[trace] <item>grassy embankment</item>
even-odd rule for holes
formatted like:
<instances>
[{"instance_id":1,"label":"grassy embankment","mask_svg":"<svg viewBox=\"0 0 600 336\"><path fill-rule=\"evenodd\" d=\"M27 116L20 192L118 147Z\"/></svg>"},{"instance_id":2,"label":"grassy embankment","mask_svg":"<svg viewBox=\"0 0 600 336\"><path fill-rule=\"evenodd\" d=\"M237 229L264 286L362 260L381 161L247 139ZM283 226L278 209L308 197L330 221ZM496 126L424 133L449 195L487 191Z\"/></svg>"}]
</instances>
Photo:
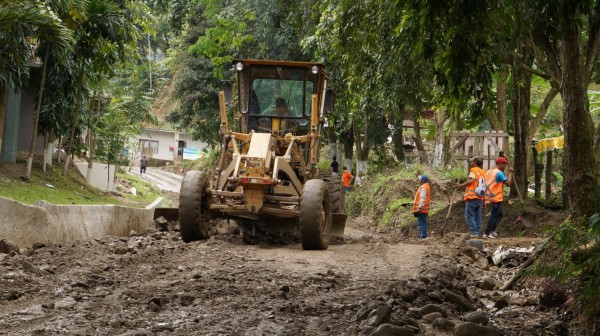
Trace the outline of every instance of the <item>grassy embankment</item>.
<instances>
[{"instance_id":1,"label":"grassy embankment","mask_svg":"<svg viewBox=\"0 0 600 336\"><path fill-rule=\"evenodd\" d=\"M56 166L48 168L46 172L41 171L41 167L34 165L30 179L25 179L25 162L21 161L15 164L5 163L0 166L0 197L9 198L27 204L33 204L39 200L44 200L54 204L112 204L142 207L152 202L161 192L147 183L133 176L117 173L117 184L125 184L134 186L140 191L137 197L127 193L109 193L88 185L83 177L73 170L69 170L65 177L62 173L62 168Z\"/></svg>"}]
</instances>

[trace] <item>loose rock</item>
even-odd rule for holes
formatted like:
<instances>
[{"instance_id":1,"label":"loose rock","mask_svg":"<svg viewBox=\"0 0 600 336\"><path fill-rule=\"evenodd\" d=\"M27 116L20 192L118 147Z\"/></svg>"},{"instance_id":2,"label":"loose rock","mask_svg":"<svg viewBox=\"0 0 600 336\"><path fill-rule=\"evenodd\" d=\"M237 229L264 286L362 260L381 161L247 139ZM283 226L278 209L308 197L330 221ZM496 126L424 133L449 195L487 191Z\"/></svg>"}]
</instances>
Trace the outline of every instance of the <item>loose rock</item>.
<instances>
[{"instance_id":1,"label":"loose rock","mask_svg":"<svg viewBox=\"0 0 600 336\"><path fill-rule=\"evenodd\" d=\"M381 324L372 334L371 332L370 336L411 336L416 335L412 329L406 327L391 325L393 324Z\"/></svg>"},{"instance_id":2,"label":"loose rock","mask_svg":"<svg viewBox=\"0 0 600 336\"><path fill-rule=\"evenodd\" d=\"M488 314L486 312L480 311L474 311L476 312L471 312L464 315L464 320L468 322L472 322L477 324L486 325L488 324L490 319Z\"/></svg>"},{"instance_id":3,"label":"loose rock","mask_svg":"<svg viewBox=\"0 0 600 336\"><path fill-rule=\"evenodd\" d=\"M432 325L437 328L443 330L450 331L454 330L455 326L455 324L451 321L445 318L437 318L437 319L433 321Z\"/></svg>"},{"instance_id":4,"label":"loose rock","mask_svg":"<svg viewBox=\"0 0 600 336\"><path fill-rule=\"evenodd\" d=\"M481 335L490 336L500 336L501 332L497 329L492 327L480 325L475 323L469 322L463 322L456 326L454 330L454 336L483 336Z\"/></svg>"}]
</instances>

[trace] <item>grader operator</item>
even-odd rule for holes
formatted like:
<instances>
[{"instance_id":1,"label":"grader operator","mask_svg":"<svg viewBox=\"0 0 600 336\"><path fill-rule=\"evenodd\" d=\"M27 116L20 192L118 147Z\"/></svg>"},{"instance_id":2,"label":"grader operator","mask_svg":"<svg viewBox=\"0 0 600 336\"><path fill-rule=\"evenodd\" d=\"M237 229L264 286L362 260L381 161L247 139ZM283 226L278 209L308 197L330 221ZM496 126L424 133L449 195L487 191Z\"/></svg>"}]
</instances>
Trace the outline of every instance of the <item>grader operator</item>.
<instances>
[{"instance_id":1,"label":"grader operator","mask_svg":"<svg viewBox=\"0 0 600 336\"><path fill-rule=\"evenodd\" d=\"M291 227L298 233L304 249L320 250L327 249L331 235L342 236L347 216L344 212L342 187L338 176L329 176L322 178L317 169L323 124L326 114L333 111L333 91L327 88L328 80L323 65L318 63L303 62L251 60L234 60L237 75L236 86L226 81L219 93L222 144L220 159L216 168L208 172L190 171L184 176L180 194L179 219L182 238L185 242L209 238L210 219L235 217L260 225ZM232 103L235 90L236 104Z\"/></svg>"}]
</instances>

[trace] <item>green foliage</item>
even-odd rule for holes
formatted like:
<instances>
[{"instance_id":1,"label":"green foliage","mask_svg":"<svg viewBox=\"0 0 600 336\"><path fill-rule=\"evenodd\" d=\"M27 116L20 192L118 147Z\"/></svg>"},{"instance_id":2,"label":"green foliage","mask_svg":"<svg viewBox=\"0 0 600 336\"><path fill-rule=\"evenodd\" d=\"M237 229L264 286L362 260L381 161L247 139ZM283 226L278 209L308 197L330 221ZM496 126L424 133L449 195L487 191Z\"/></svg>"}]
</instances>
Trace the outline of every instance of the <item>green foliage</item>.
<instances>
[{"instance_id":1,"label":"green foliage","mask_svg":"<svg viewBox=\"0 0 600 336\"><path fill-rule=\"evenodd\" d=\"M100 117L98 124L95 130L98 138L96 142L96 147L94 153L98 159L109 164L114 164L118 165L127 164L127 159L123 154L127 141L132 135L136 133L136 127L130 123L128 118L125 113L117 103L113 106L109 107L107 111Z\"/></svg>"},{"instance_id":2,"label":"green foliage","mask_svg":"<svg viewBox=\"0 0 600 336\"><path fill-rule=\"evenodd\" d=\"M596 213L588 219L582 218L575 221L566 221L557 227L549 230L556 248L549 252L551 255L546 257L543 262L535 265L532 272L537 275L550 277L567 284L577 278L579 285L575 309L581 313L584 319L592 319L600 315L600 213ZM582 226L587 229L582 231Z\"/></svg>"},{"instance_id":3,"label":"green foliage","mask_svg":"<svg viewBox=\"0 0 600 336\"><path fill-rule=\"evenodd\" d=\"M395 200L388 204L388 206L382 217L382 219L380 224L384 226L388 226L389 225L392 218L400 208L402 206L406 204L412 204L413 200L408 198L401 198Z\"/></svg>"},{"instance_id":4,"label":"green foliage","mask_svg":"<svg viewBox=\"0 0 600 336\"><path fill-rule=\"evenodd\" d=\"M349 216L358 216L362 215L365 209L369 209L373 204L375 199L372 194L371 190L364 188L356 188L347 194L346 193L345 202L345 210Z\"/></svg>"},{"instance_id":5,"label":"green foliage","mask_svg":"<svg viewBox=\"0 0 600 336\"><path fill-rule=\"evenodd\" d=\"M196 170L205 172L209 172L213 170L217 165L219 161L221 152L217 150L209 150L207 155L203 156L196 160L185 160L183 163L183 168L185 171Z\"/></svg>"},{"instance_id":6,"label":"green foliage","mask_svg":"<svg viewBox=\"0 0 600 336\"><path fill-rule=\"evenodd\" d=\"M0 91L11 85L14 89L20 89L27 83L29 76L29 64L33 50L30 45L30 41L35 38L45 38L50 41L62 52L72 48L73 34L62 23L56 12L44 2L30 0L18 1L1 0L0 5L0 58Z\"/></svg>"}]
</instances>

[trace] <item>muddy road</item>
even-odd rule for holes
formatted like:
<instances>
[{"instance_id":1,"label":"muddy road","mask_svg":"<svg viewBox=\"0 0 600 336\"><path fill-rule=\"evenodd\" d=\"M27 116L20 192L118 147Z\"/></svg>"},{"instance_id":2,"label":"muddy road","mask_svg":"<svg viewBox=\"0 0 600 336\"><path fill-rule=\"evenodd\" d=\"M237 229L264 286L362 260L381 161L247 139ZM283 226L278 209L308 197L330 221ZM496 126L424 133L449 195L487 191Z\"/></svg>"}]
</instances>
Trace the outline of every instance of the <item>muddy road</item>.
<instances>
[{"instance_id":1,"label":"muddy road","mask_svg":"<svg viewBox=\"0 0 600 336\"><path fill-rule=\"evenodd\" d=\"M262 244L246 246L238 235L221 235L207 241L184 244L176 232L150 232L125 238L108 237L66 246L39 246L12 256L5 254L0 262L0 335L39 335L62 334L103 335L142 335L174 332L183 335L262 335L351 334L354 327L351 322L365 297L381 292L393 281L417 276L426 245L386 244L375 236L358 230L348 229L349 237L346 243L333 245L326 251L303 251L298 243L283 245Z\"/></svg>"},{"instance_id":2,"label":"muddy road","mask_svg":"<svg viewBox=\"0 0 600 336\"><path fill-rule=\"evenodd\" d=\"M234 226L207 240L184 244L174 223L160 223L143 233L132 232L129 237L106 237L62 246L37 244L31 248L0 255L0 335L324 335L456 335L565 335L568 319L561 307L562 299L551 301L552 293L542 293L534 286L521 286L505 291L498 290L516 269L491 265L485 253L464 244L469 234L449 233L444 237L425 240L398 239L389 233L374 233L352 220L346 230L346 238L334 240L327 251L303 251L296 237L284 237L260 241L254 245L246 245ZM530 246L539 238L498 239L494 244Z\"/></svg>"}]
</instances>

